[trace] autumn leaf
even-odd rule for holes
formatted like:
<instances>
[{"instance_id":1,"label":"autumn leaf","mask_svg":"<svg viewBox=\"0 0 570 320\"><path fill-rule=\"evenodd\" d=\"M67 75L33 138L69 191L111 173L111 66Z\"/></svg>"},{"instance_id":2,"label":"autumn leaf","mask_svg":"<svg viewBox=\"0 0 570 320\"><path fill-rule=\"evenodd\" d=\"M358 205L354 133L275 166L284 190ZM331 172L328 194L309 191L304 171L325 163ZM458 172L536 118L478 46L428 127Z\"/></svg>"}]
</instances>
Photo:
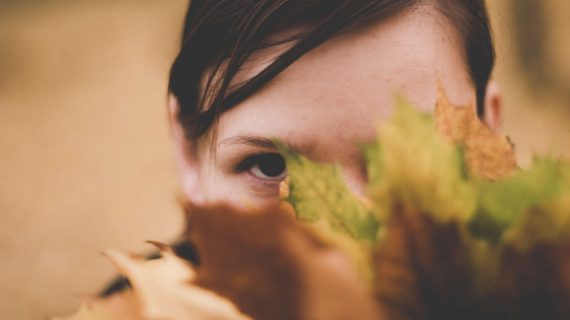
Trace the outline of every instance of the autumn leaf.
<instances>
[{"instance_id":1,"label":"autumn leaf","mask_svg":"<svg viewBox=\"0 0 570 320\"><path fill-rule=\"evenodd\" d=\"M379 126L376 145L369 146L364 150L370 174L368 192L377 215L387 220L401 202L409 204L421 211L434 215L435 219L443 222L453 220L464 221L470 217L474 211L476 198L474 188L468 181L462 149L448 142L437 133L432 116L419 111L401 96L396 101L392 116Z\"/></svg>"},{"instance_id":2,"label":"autumn leaf","mask_svg":"<svg viewBox=\"0 0 570 320\"><path fill-rule=\"evenodd\" d=\"M474 294L477 279L471 274L470 243L466 240L459 224L454 221L442 222L435 220L433 216L406 204L400 204L387 223L386 232L381 244L374 250L375 296L380 307L387 319L483 319L476 316L478 312Z\"/></svg>"},{"instance_id":3,"label":"autumn leaf","mask_svg":"<svg viewBox=\"0 0 570 320\"><path fill-rule=\"evenodd\" d=\"M355 196L346 185L338 166L318 164L288 149L282 144L277 141L275 143L278 147L286 162L290 181L287 200L294 208L297 218L301 221L307 223L322 223L334 230L350 236L355 239L371 241L375 240L380 226L377 218L366 204Z\"/></svg>"},{"instance_id":4,"label":"autumn leaf","mask_svg":"<svg viewBox=\"0 0 570 320\"><path fill-rule=\"evenodd\" d=\"M540 213L540 207L550 201L555 200L558 196L570 195L568 187L570 180L564 180L562 173L565 166L561 163L546 159L537 159L530 169L518 172L508 178L498 181L475 181L478 197L478 204L477 213L470 222L469 226L472 233L476 236L484 237L495 243L499 241L506 230L513 226L516 221L523 219L533 219L537 223L545 223L553 217ZM553 215L566 220L570 217L562 208L557 211L548 210L548 212L557 212ZM550 234L556 229L556 225L564 225L564 221L557 221L549 228L545 228ZM532 234L536 234L538 229L523 236L528 237ZM540 216L537 220L530 216ZM522 215L531 215L526 218ZM570 210L568 206L566 212Z\"/></svg>"},{"instance_id":5,"label":"autumn leaf","mask_svg":"<svg viewBox=\"0 0 570 320\"><path fill-rule=\"evenodd\" d=\"M481 122L476 112L475 106L455 106L450 103L441 83L438 83L437 96L434 117L438 131L453 143L460 145L464 148L465 160L470 174L476 177L480 177L491 180L501 179L512 175L517 169L516 157L514 152L514 148L508 138L495 133Z\"/></svg>"},{"instance_id":6,"label":"autumn leaf","mask_svg":"<svg viewBox=\"0 0 570 320\"><path fill-rule=\"evenodd\" d=\"M300 225L289 215L276 208L269 208L261 212L239 213L225 206L202 208L189 206L187 209L189 217L188 239L197 247L200 259L200 265L197 269L197 284L203 287L214 291L236 303L240 310L256 319L345 319L351 317L363 319L377 319L377 310L372 298L369 294L368 287L364 285L354 265L344 252L334 245L324 240L314 229Z\"/></svg>"},{"instance_id":7,"label":"autumn leaf","mask_svg":"<svg viewBox=\"0 0 570 320\"><path fill-rule=\"evenodd\" d=\"M147 260L143 257L116 251L109 251L105 253L130 281L133 288L104 299L94 298L87 301L77 314L67 318L55 318L54 320L158 320L166 319L173 320L190 318L208 320L246 320L251 318L239 312L233 303L213 292L198 286L192 282L196 279L195 270L188 262L176 256L171 249L164 245L153 243L161 249L161 258L152 260Z\"/></svg>"},{"instance_id":8,"label":"autumn leaf","mask_svg":"<svg viewBox=\"0 0 570 320\"><path fill-rule=\"evenodd\" d=\"M375 242L381 229L378 217L372 211L365 199L358 198L346 185L338 166L316 163L290 150L279 142L275 141L286 162L289 174L287 191L283 193L286 199L293 209L295 216L300 222L310 225L321 240L337 246L347 254L364 282L370 283L373 277L371 265L370 245Z\"/></svg>"},{"instance_id":9,"label":"autumn leaf","mask_svg":"<svg viewBox=\"0 0 570 320\"><path fill-rule=\"evenodd\" d=\"M151 320L156 319L187 319L189 315L198 319L227 320L245 320L250 318L239 312L233 303L210 291L198 286L193 283L196 278L196 273L193 267L186 261L176 256L167 246L158 245L161 251L162 258L154 260L148 260L116 251L110 251L106 253L124 275L128 277L139 302L142 318Z\"/></svg>"}]
</instances>

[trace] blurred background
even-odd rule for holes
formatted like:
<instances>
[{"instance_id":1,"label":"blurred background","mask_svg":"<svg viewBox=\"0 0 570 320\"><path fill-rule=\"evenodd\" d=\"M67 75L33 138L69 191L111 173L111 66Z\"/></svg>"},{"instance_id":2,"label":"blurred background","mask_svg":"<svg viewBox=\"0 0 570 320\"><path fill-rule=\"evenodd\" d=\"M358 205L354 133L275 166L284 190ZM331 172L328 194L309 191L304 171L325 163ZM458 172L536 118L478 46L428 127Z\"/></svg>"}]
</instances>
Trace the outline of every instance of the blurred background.
<instances>
[{"instance_id":1,"label":"blurred background","mask_svg":"<svg viewBox=\"0 0 570 320\"><path fill-rule=\"evenodd\" d=\"M171 241L181 231L182 219L176 200L178 187L166 115L166 90L168 69L176 53L187 0L126 0L0 0L0 254L0 317L4 319L44 319L48 315L68 314L74 311L82 296L97 291L116 271L99 253L107 247L139 252L149 251L144 240ZM499 57L495 77L503 89L505 105L503 131L516 143L519 160L524 166L528 165L534 153L569 157L570 151L570 2L566 0L493 0L489 2Z\"/></svg>"}]
</instances>

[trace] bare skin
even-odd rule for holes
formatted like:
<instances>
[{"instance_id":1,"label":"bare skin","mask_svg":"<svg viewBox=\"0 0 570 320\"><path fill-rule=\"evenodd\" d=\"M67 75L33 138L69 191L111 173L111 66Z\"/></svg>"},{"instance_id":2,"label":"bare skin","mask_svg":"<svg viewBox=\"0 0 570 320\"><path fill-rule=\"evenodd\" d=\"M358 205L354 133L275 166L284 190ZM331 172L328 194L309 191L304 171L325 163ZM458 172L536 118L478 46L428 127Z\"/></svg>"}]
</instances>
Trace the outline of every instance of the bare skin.
<instances>
[{"instance_id":1,"label":"bare skin","mask_svg":"<svg viewBox=\"0 0 570 320\"><path fill-rule=\"evenodd\" d=\"M433 109L438 77L442 82L453 104L474 105L476 101L474 86L469 76L463 48L458 35L452 25L433 9L426 7L380 22L372 23L331 39L302 57L257 93L221 116L216 139L212 140L209 134L194 142L184 140L179 124L174 121L178 106L175 99L171 99L171 114L174 137L177 146L184 193L189 199L199 204L222 201L239 206L264 206L278 199L279 184L286 176L286 170L279 171L278 157L259 158L258 154L277 153L268 141L273 138L279 139L313 160L330 163L339 163L348 184L357 193L362 193L366 180L363 161L358 150L358 145L373 140L375 133L375 126L390 114L394 93L402 93L422 110L429 111ZM500 109L499 92L493 88L488 93L486 123L492 128L498 128ZM267 52L262 52L252 59L239 77L247 78L264 66L283 47ZM250 163L240 172L235 169L248 158ZM197 143L197 155L189 152L191 143Z\"/></svg>"}]
</instances>

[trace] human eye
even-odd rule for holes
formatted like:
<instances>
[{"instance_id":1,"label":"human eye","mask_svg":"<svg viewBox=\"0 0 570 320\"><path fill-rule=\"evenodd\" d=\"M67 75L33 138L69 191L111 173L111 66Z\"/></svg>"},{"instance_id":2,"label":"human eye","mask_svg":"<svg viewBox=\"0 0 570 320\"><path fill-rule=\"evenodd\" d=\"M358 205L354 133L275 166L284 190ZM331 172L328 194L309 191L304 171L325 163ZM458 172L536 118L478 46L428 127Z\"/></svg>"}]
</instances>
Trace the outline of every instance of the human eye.
<instances>
[{"instance_id":1,"label":"human eye","mask_svg":"<svg viewBox=\"0 0 570 320\"><path fill-rule=\"evenodd\" d=\"M287 175L285 160L279 153L262 153L253 155L247 157L237 165L235 171L241 173L246 173L264 183L278 183L285 179Z\"/></svg>"}]
</instances>

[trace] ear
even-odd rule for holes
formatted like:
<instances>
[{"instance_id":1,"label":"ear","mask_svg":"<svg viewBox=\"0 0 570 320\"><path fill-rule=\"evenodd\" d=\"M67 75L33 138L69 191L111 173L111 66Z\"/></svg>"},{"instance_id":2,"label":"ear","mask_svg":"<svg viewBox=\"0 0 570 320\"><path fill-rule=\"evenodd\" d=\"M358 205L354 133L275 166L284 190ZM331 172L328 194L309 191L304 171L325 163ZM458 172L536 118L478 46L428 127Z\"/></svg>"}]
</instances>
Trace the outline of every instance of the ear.
<instances>
[{"instance_id":1,"label":"ear","mask_svg":"<svg viewBox=\"0 0 570 320\"><path fill-rule=\"evenodd\" d=\"M184 131L178 119L178 115L180 111L180 107L177 98L173 95L169 93L168 102L169 125L171 136L174 142L175 150L175 155L179 171L182 181L181 181L183 192L189 201L195 204L199 204L203 202L204 196L200 183L200 169L198 156L195 152L191 141L186 138Z\"/></svg>"},{"instance_id":2,"label":"ear","mask_svg":"<svg viewBox=\"0 0 570 320\"><path fill-rule=\"evenodd\" d=\"M503 105L502 94L499 86L495 81L491 80L487 86L484 104L485 110L484 121L487 126L494 131L498 131L500 129L502 122L502 111Z\"/></svg>"}]
</instances>

